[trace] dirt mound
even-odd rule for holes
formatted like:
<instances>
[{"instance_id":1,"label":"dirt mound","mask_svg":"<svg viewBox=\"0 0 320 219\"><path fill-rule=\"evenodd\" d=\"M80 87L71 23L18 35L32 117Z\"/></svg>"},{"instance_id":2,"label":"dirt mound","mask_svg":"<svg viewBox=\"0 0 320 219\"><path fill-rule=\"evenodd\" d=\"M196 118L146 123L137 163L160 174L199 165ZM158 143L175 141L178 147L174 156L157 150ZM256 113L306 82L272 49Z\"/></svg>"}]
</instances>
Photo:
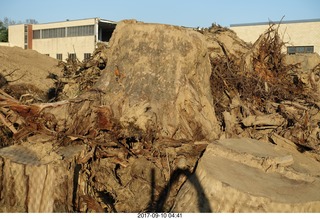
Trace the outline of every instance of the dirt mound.
<instances>
[{"instance_id":1,"label":"dirt mound","mask_svg":"<svg viewBox=\"0 0 320 219\"><path fill-rule=\"evenodd\" d=\"M52 79L48 78L49 73L61 75L62 68L57 66L59 65L57 60L41 54L32 50L26 50L16 47L4 47L0 46L0 89L1 89L12 97L24 103L47 102L49 98L48 95L50 88L55 87L55 83ZM12 133L13 128L11 131L5 128L0 128L0 147L13 144Z\"/></svg>"},{"instance_id":2,"label":"dirt mound","mask_svg":"<svg viewBox=\"0 0 320 219\"><path fill-rule=\"evenodd\" d=\"M119 22L108 47L101 45L89 61L62 63L63 75L51 74L51 81L55 81L54 88L55 97L47 103L21 102L1 90L0 101L2 131L13 140L6 144L11 146L0 150L0 177L1 195L7 198L0 201L3 211L35 211L102 212L170 211L181 185L193 172L199 158L209 143L216 139L247 137L271 142L291 150L310 151L305 153L316 158L319 145L319 96L309 90L319 88L319 67L312 67L313 79L307 82L300 77L301 70L296 63L287 64L281 50L282 43L275 29L270 28L254 45L249 45L238 39L234 32L215 25L200 32L191 29L159 24L147 24L131 20ZM27 200L36 200L41 196L41 202L33 203ZM46 150L33 150L44 146ZM27 155L23 156L21 150L25 150ZM32 187L33 194L27 189ZM22 196L18 191L24 191Z\"/></svg>"},{"instance_id":3,"label":"dirt mound","mask_svg":"<svg viewBox=\"0 0 320 219\"><path fill-rule=\"evenodd\" d=\"M49 88L54 87L54 81L48 77L49 73L53 73L61 76L61 69L58 65L58 61L57 60L41 54L35 51L31 50L26 50L16 47L4 47L0 46L0 58L1 62L0 71L0 76L3 81L0 85L0 87L4 90L9 94L17 99L21 98L24 94L26 99L29 94L30 100L32 95L35 95L34 99L37 100L34 102L46 101Z\"/></svg>"}]
</instances>

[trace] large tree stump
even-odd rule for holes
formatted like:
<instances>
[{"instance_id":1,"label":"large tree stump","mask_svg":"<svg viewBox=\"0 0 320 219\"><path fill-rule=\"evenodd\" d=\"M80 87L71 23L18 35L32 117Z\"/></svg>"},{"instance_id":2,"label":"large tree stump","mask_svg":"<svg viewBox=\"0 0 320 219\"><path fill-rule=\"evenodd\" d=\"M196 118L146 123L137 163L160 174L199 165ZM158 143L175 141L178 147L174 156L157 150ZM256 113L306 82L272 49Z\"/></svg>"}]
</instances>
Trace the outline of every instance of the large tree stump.
<instances>
[{"instance_id":1,"label":"large tree stump","mask_svg":"<svg viewBox=\"0 0 320 219\"><path fill-rule=\"evenodd\" d=\"M2 149L3 164L1 196L7 198L2 200L1 206L5 206L4 211L75 211L86 212L86 206L95 211L121 212L144 211L154 204L176 168L182 166L191 171L195 164L197 158L203 149L202 145L189 143L193 141L218 139L221 131L215 115L210 86L211 65L208 53L206 38L201 34L191 29L157 24L146 24L134 21L124 21L119 23L113 34L107 54L108 62L97 83L92 88L73 99L50 103L26 105L4 94L0 94L0 107L6 108L5 115L9 116L8 110L16 118L9 120L13 124L18 117L21 121L14 135L16 140L29 140L28 136L32 135L37 136L41 133L52 137L51 142L62 149L71 146L75 139L87 146L85 151L90 151L88 155L76 160L82 167L78 167L72 156L67 159L65 155L59 157L53 146L46 142L39 143L37 149L23 142L22 149L17 145ZM173 198L182 182L183 177L176 179L174 191L168 197L169 204ZM9 200L18 200L18 191L22 191L19 201L14 202ZM164 203L161 210L171 208ZM154 183L150 175L154 171ZM140 185L145 185L143 193ZM47 193L50 200L44 199ZM167 146L172 139L171 148ZM103 196L105 201L98 201Z\"/></svg>"},{"instance_id":2,"label":"large tree stump","mask_svg":"<svg viewBox=\"0 0 320 219\"><path fill-rule=\"evenodd\" d=\"M53 150L52 144L38 138L33 142L25 142L21 145L14 145L0 150L0 212L72 212L77 198L77 194L79 169L74 158L85 146L79 145L59 148L58 150Z\"/></svg>"},{"instance_id":3,"label":"large tree stump","mask_svg":"<svg viewBox=\"0 0 320 219\"><path fill-rule=\"evenodd\" d=\"M319 173L320 165L317 161L291 149L285 148L256 140L243 138L244 139L226 139L217 141L209 144L203 156L199 161L196 171L182 187L178 194L173 211L178 212L286 212L319 212L320 208L320 182Z\"/></svg>"}]
</instances>

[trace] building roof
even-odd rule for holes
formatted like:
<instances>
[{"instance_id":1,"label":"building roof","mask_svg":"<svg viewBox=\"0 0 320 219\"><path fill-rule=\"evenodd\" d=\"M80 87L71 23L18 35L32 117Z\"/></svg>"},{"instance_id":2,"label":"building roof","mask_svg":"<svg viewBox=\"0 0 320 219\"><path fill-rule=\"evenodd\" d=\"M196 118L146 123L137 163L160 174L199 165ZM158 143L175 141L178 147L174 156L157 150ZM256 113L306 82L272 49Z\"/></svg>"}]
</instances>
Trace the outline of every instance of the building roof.
<instances>
[{"instance_id":1,"label":"building roof","mask_svg":"<svg viewBox=\"0 0 320 219\"><path fill-rule=\"evenodd\" d=\"M118 22L105 19L101 19L101 18L96 17L94 18L89 18L77 19L71 20L67 19L63 21L55 21L43 23L38 23L35 25L48 24L56 23L69 22L78 21L85 20L89 20L98 19L99 21L100 22L113 24L117 24ZM18 24L8 25L10 26L17 25L21 25L26 23L20 23L22 24Z\"/></svg>"},{"instance_id":2,"label":"building roof","mask_svg":"<svg viewBox=\"0 0 320 219\"><path fill-rule=\"evenodd\" d=\"M284 20L280 21L276 21L262 22L249 23L235 24L231 24L230 27L245 26L249 26L266 25L270 25L268 24L273 23L277 24L280 23L282 24L297 23L315 22L320 22L320 18L316 18L318 19L308 19L298 20L282 21Z\"/></svg>"}]
</instances>

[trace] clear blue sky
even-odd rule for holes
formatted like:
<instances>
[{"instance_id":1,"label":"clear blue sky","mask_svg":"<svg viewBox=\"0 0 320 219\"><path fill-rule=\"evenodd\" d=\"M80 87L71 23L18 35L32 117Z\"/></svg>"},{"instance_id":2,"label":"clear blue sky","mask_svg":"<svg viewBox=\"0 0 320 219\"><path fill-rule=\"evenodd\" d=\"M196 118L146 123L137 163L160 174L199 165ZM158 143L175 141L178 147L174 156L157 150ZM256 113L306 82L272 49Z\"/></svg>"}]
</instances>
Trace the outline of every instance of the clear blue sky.
<instances>
[{"instance_id":1,"label":"clear blue sky","mask_svg":"<svg viewBox=\"0 0 320 219\"><path fill-rule=\"evenodd\" d=\"M16 21L24 21L27 19L34 19L41 23L88 18L98 17L109 20L118 21L125 19L134 19L145 22L160 23L194 27L209 27L213 23L219 24L227 27L232 24L258 22L277 21L285 16L284 20L288 20L311 19L320 18L320 0L219 0L119 0L8 0L4 1L2 0L0 6L0 20L6 17Z\"/></svg>"}]
</instances>

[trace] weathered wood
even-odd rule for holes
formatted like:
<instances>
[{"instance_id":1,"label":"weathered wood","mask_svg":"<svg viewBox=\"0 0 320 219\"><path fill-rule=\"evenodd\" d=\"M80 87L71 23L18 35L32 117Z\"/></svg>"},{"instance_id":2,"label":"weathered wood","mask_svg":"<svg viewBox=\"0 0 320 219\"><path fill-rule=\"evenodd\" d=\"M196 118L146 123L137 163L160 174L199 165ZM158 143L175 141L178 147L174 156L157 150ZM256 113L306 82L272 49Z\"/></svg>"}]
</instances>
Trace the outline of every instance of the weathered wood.
<instances>
[{"instance_id":1,"label":"weathered wood","mask_svg":"<svg viewBox=\"0 0 320 219\"><path fill-rule=\"evenodd\" d=\"M256 140L242 138L244 139L226 139L217 141L209 144L198 164L196 171L187 181L182 187L177 196L172 212L206 212L210 211L215 212L318 212L320 207L320 179L319 175L320 163L294 150L292 150Z\"/></svg>"},{"instance_id":2,"label":"weathered wood","mask_svg":"<svg viewBox=\"0 0 320 219\"><path fill-rule=\"evenodd\" d=\"M14 145L0 150L0 202L0 212L73 212L73 201L77 198L75 192L77 191L78 179L74 177L77 171L74 158L84 147L80 145L68 150L64 149L54 151L51 144L41 142L39 138L39 141L31 143L26 141L23 145Z\"/></svg>"},{"instance_id":3,"label":"weathered wood","mask_svg":"<svg viewBox=\"0 0 320 219\"><path fill-rule=\"evenodd\" d=\"M253 126L264 126L268 127L269 126L273 126L277 127L283 124L285 120L284 119L281 115L277 114L271 114L269 115L253 116L249 116L243 119L242 121L243 125L248 126L246 127Z\"/></svg>"},{"instance_id":4,"label":"weathered wood","mask_svg":"<svg viewBox=\"0 0 320 219\"><path fill-rule=\"evenodd\" d=\"M281 147L287 148L288 149L295 150L297 149L297 145L293 142L288 139L284 138L279 135L275 133L273 133L270 137L274 143L280 146Z\"/></svg>"}]
</instances>

